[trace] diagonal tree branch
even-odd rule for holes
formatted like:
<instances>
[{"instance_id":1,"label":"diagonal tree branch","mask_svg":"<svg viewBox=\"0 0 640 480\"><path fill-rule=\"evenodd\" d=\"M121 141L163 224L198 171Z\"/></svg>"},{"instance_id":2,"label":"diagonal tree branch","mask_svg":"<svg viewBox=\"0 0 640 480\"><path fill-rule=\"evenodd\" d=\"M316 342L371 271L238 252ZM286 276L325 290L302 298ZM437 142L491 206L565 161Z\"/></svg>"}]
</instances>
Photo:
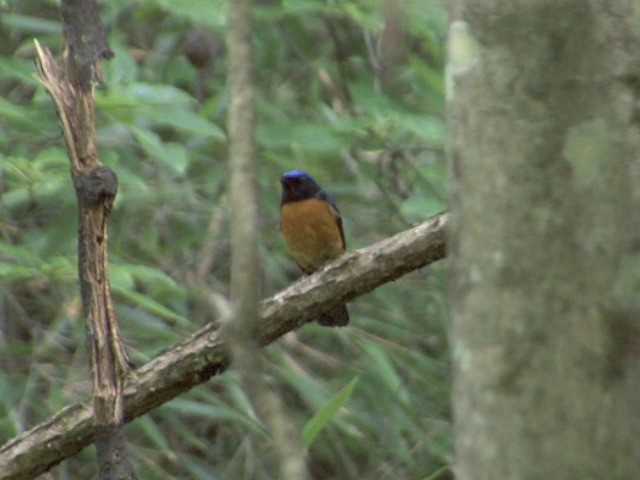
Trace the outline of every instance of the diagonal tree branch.
<instances>
[{"instance_id":1,"label":"diagonal tree branch","mask_svg":"<svg viewBox=\"0 0 640 480\"><path fill-rule=\"evenodd\" d=\"M275 295L263 301L261 305L260 343L264 346L313 319L321 312L371 291L377 287L445 257L445 239L449 221L447 214L441 214L413 228L365 248L347 254L315 274L301 279ZM226 343L214 325L208 325L137 370L125 386L125 421L130 421L227 369L230 360ZM86 402L70 405L45 421L0 447L0 480L22 480L31 479L77 453L93 441L95 434L95 423L90 405Z\"/></svg>"}]
</instances>

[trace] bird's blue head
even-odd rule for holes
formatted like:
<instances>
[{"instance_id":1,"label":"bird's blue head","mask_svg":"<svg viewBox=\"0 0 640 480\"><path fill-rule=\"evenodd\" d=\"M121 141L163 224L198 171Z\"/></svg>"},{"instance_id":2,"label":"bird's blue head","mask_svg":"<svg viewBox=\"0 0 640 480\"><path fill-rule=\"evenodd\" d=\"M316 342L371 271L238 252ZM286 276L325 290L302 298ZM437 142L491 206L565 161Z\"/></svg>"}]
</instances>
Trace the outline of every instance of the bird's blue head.
<instances>
[{"instance_id":1,"label":"bird's blue head","mask_svg":"<svg viewBox=\"0 0 640 480\"><path fill-rule=\"evenodd\" d=\"M315 197L321 191L321 187L316 182L308 173L300 170L293 170L283 174L281 178L282 190L282 194L281 203L285 203L304 200Z\"/></svg>"},{"instance_id":2,"label":"bird's blue head","mask_svg":"<svg viewBox=\"0 0 640 480\"><path fill-rule=\"evenodd\" d=\"M285 172L282 177L283 182L284 181L289 181L298 179L302 179L304 178L313 180L311 176L307 173L301 170L293 170L291 171Z\"/></svg>"}]
</instances>

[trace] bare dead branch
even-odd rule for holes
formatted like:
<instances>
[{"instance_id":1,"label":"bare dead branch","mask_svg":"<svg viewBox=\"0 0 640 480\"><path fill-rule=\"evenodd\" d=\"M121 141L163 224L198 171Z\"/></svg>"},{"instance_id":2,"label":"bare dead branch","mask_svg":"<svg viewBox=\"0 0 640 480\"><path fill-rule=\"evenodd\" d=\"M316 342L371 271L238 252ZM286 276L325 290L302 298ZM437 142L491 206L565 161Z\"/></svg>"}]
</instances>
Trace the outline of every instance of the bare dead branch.
<instances>
[{"instance_id":1,"label":"bare dead branch","mask_svg":"<svg viewBox=\"0 0 640 480\"><path fill-rule=\"evenodd\" d=\"M117 190L117 179L115 173L100 162L97 155L93 85L99 78L100 60L114 56L109 48L95 0L63 0L61 7L66 48L60 68L49 51L36 42L37 64L41 82L54 100L66 145L79 209L78 261L81 295L85 312L93 382L93 410L96 425L95 440L101 480L122 479L135 479L136 475L127 457L122 429L124 412L123 395L124 376L129 372L128 360L121 341L119 326L115 317L108 277L108 221Z\"/></svg>"}]
</instances>

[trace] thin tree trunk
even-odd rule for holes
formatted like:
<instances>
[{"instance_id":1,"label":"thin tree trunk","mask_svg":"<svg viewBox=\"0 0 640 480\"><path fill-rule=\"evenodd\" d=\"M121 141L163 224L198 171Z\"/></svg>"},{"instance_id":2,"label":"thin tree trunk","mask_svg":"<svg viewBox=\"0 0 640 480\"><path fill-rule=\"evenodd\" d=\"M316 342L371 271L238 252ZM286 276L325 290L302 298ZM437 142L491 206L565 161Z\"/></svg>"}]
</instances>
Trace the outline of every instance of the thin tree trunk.
<instances>
[{"instance_id":1,"label":"thin tree trunk","mask_svg":"<svg viewBox=\"0 0 640 480\"><path fill-rule=\"evenodd\" d=\"M235 367L242 377L244 386L255 409L271 435L279 464L279 477L283 480L303 480L307 477L304 457L298 434L290 420L286 415L281 401L266 383L263 374L263 359L261 350L260 321L261 270L258 248L259 231L258 186L258 163L256 155L255 137L256 117L255 119L252 29L252 0L237 0L229 4L227 44L229 49L229 68L228 81L230 96L228 123L230 146L230 181L233 224L231 235L232 252L231 263L231 291L233 299L233 315L226 326Z\"/></svg>"},{"instance_id":2,"label":"thin tree trunk","mask_svg":"<svg viewBox=\"0 0 640 480\"><path fill-rule=\"evenodd\" d=\"M78 203L78 266L81 294L85 314L93 383L93 413L95 420L95 441L100 480L129 480L137 478L127 454L124 432L124 409L123 386L130 367L120 334L120 328L115 315L111 295L108 271L108 224L111 210L117 191L117 178L114 172L100 162L97 153L93 86L100 78L100 62L113 57L100 19L98 6L95 0L61 0L61 13L65 43L65 50L60 66L56 63L48 49L41 47L36 41L37 63L41 81L54 100L66 145L71 167L71 173Z\"/></svg>"},{"instance_id":3,"label":"thin tree trunk","mask_svg":"<svg viewBox=\"0 0 640 480\"><path fill-rule=\"evenodd\" d=\"M447 73L453 185L451 242L454 382L456 477L460 479L640 479L640 311L640 170L637 102L640 82L631 2L594 0L544 1L452 0Z\"/></svg>"}]
</instances>

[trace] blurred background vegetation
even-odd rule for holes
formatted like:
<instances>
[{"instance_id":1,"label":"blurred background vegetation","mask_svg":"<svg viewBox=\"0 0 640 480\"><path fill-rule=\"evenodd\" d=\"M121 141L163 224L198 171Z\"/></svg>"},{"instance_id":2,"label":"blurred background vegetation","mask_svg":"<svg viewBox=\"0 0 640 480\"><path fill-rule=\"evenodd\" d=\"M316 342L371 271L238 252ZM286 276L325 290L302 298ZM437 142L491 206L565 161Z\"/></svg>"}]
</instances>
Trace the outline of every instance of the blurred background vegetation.
<instances>
[{"instance_id":1,"label":"blurred background vegetation","mask_svg":"<svg viewBox=\"0 0 640 480\"><path fill-rule=\"evenodd\" d=\"M257 1L255 35L258 99L264 295L271 295L300 276L278 233L279 176L288 169L306 169L335 196L343 213L349 249L369 245L445 209L443 46L446 18L442 1L322 0ZM96 91L99 157L118 174L119 188L110 230L111 279L119 320L132 358L138 366L213 319L198 297L204 289L227 294L229 259L225 122L227 105L224 1L203 0L113 0L102 3L102 14L116 58L103 65L105 84ZM63 143L52 102L35 80L33 37L59 54L62 47L58 0L0 1L0 444L91 393L84 330L76 273L76 205ZM351 384L351 395L309 446L309 468L316 479L448 479L451 460L450 393L444 266L438 264L380 288L350 304L351 327L327 330L311 323L267 348L268 381L284 400L288 413L301 431L319 409ZM128 425L127 433L135 466L141 478L228 479L275 479L273 448L231 370ZM96 470L92 447L43 476L52 479L88 479Z\"/></svg>"}]
</instances>

